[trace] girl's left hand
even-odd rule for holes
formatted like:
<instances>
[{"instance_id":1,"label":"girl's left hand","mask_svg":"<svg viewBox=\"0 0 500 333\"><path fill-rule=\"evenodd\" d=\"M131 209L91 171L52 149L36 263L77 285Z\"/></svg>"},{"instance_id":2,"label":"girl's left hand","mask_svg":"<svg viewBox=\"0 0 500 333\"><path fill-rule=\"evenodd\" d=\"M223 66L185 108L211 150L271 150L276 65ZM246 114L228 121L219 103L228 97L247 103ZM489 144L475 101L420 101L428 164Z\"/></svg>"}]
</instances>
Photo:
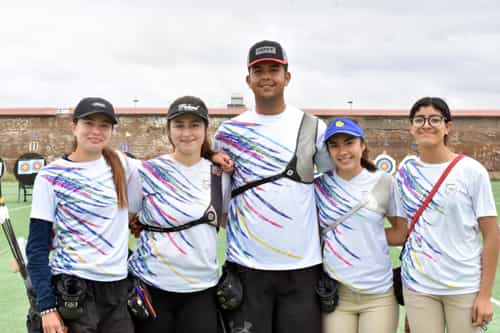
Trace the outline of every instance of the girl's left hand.
<instances>
[{"instance_id":1,"label":"girl's left hand","mask_svg":"<svg viewBox=\"0 0 500 333\"><path fill-rule=\"evenodd\" d=\"M493 306L490 298L478 295L475 300L472 309L472 318L473 326L484 326L488 325L491 321L493 317Z\"/></svg>"},{"instance_id":2,"label":"girl's left hand","mask_svg":"<svg viewBox=\"0 0 500 333\"><path fill-rule=\"evenodd\" d=\"M129 216L129 228L131 232L134 236L135 238L139 238L140 236L141 231L145 228L144 227L140 222L136 214L132 216Z\"/></svg>"}]
</instances>

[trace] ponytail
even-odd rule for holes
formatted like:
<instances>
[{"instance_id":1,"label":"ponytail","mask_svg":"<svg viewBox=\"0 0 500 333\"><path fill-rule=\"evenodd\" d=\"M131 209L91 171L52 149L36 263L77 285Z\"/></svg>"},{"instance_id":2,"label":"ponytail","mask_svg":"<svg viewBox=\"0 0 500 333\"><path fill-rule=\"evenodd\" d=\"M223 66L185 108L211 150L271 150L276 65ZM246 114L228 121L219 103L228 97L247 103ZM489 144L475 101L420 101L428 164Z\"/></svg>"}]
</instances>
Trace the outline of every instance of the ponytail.
<instances>
[{"instance_id":1,"label":"ponytail","mask_svg":"<svg viewBox=\"0 0 500 333\"><path fill-rule=\"evenodd\" d=\"M364 143L364 139L361 139L364 144L365 144L365 148L363 151L361 158L361 166L371 172L373 172L377 171L377 168L374 163L370 160L369 156L370 152L366 143L365 141Z\"/></svg>"},{"instance_id":2,"label":"ponytail","mask_svg":"<svg viewBox=\"0 0 500 333\"><path fill-rule=\"evenodd\" d=\"M211 161L214 154L215 156L216 152L212 150L210 140L208 136L208 128L207 131L205 135L205 139L202 145L201 150L201 157L203 158Z\"/></svg>"},{"instance_id":3,"label":"ponytail","mask_svg":"<svg viewBox=\"0 0 500 333\"><path fill-rule=\"evenodd\" d=\"M127 192L125 171L121 160L117 153L111 149L107 147L103 149L102 153L108 165L110 166L116 191L118 202L119 208L127 208Z\"/></svg>"}]
</instances>

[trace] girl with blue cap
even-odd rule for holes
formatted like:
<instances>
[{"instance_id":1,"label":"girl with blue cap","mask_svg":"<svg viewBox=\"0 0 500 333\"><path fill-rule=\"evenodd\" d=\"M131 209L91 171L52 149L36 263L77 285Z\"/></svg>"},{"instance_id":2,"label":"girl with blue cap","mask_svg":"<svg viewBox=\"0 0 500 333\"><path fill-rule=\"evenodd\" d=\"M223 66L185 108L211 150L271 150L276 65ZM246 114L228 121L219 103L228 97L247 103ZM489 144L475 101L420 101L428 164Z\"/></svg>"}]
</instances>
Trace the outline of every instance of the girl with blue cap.
<instances>
[{"instance_id":1,"label":"girl with blue cap","mask_svg":"<svg viewBox=\"0 0 500 333\"><path fill-rule=\"evenodd\" d=\"M389 255L388 245L400 244L402 240L397 231L405 226L403 220L395 217L398 215L393 197L393 180L390 175L377 171L376 167L368 158L368 150L363 129L354 121L348 118L336 118L328 125L324 138L329 154L336 168L315 179L315 191L320 227L322 236L323 270L331 278L337 280L339 303L334 312L323 314L323 332L364 333L385 333L396 332L398 322L399 308L394 295L392 265ZM393 227L385 229L384 220L387 216Z\"/></svg>"}]
</instances>

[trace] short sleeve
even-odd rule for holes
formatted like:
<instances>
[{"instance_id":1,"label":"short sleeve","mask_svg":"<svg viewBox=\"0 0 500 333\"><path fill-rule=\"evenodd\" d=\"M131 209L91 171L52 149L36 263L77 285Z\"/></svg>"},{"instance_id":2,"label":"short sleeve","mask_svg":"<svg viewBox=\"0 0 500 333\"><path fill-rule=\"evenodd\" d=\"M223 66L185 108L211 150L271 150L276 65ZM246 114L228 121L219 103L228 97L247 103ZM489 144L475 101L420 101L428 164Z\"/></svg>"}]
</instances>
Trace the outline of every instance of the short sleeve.
<instances>
[{"instance_id":1,"label":"short sleeve","mask_svg":"<svg viewBox=\"0 0 500 333\"><path fill-rule=\"evenodd\" d=\"M469 183L470 193L474 213L477 218L488 216L497 216L495 201L492 190L492 188L488 172L481 164L480 167L474 168L478 176L469 178L470 179L475 179L475 181Z\"/></svg>"},{"instance_id":2,"label":"short sleeve","mask_svg":"<svg viewBox=\"0 0 500 333\"><path fill-rule=\"evenodd\" d=\"M129 212L133 213L137 213L141 209L143 197L142 188L141 178L139 172L140 160L128 159L128 172L129 172L127 185L128 201L128 208Z\"/></svg>"},{"instance_id":3,"label":"short sleeve","mask_svg":"<svg viewBox=\"0 0 500 333\"><path fill-rule=\"evenodd\" d=\"M324 141L324 136L326 129L326 125L323 120L319 119L318 124L316 140L316 149L315 162L318 172L325 172L334 169L334 163L331 159L328 153L327 147Z\"/></svg>"},{"instance_id":4,"label":"short sleeve","mask_svg":"<svg viewBox=\"0 0 500 333\"><path fill-rule=\"evenodd\" d=\"M30 218L43 220L51 222L55 222L56 197L52 185L47 180L44 175L46 174L42 171L36 176L33 188L32 197L32 204Z\"/></svg>"}]
</instances>

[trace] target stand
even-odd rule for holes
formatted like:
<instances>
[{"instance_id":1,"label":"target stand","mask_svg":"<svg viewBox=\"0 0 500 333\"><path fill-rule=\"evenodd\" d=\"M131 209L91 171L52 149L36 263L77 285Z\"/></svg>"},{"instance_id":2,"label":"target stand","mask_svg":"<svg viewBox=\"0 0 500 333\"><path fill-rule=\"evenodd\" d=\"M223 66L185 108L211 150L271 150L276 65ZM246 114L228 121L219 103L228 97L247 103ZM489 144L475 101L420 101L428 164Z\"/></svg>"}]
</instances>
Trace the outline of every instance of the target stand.
<instances>
[{"instance_id":1,"label":"target stand","mask_svg":"<svg viewBox=\"0 0 500 333\"><path fill-rule=\"evenodd\" d=\"M21 191L25 203L28 197L31 197L31 193L36 176L40 170L46 163L45 157L37 153L32 152L21 155L16 161L14 167L13 172L18 182L18 203L21 197Z\"/></svg>"},{"instance_id":2,"label":"target stand","mask_svg":"<svg viewBox=\"0 0 500 333\"><path fill-rule=\"evenodd\" d=\"M5 170L5 166L4 162L0 157L0 197L4 196L2 194L2 184L1 179L3 175Z\"/></svg>"}]
</instances>

